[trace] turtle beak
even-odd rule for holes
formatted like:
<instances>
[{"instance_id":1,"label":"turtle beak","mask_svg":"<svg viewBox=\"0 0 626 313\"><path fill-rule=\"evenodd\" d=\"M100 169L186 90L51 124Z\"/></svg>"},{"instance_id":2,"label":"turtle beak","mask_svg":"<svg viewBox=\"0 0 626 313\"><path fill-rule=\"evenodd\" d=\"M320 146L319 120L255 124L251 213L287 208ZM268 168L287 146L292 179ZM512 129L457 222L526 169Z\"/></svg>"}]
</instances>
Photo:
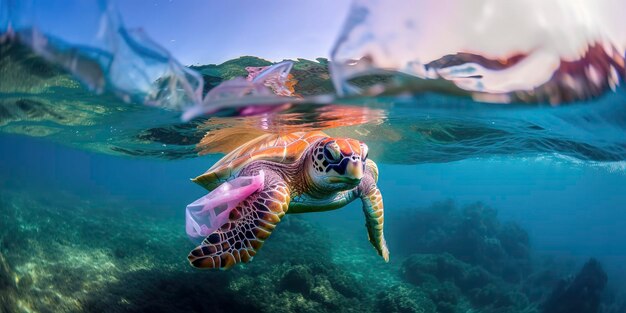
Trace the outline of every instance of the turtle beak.
<instances>
[{"instance_id":1,"label":"turtle beak","mask_svg":"<svg viewBox=\"0 0 626 313\"><path fill-rule=\"evenodd\" d=\"M359 161L350 161L347 166L346 171L346 176L354 180L359 180L364 176L362 163Z\"/></svg>"}]
</instances>

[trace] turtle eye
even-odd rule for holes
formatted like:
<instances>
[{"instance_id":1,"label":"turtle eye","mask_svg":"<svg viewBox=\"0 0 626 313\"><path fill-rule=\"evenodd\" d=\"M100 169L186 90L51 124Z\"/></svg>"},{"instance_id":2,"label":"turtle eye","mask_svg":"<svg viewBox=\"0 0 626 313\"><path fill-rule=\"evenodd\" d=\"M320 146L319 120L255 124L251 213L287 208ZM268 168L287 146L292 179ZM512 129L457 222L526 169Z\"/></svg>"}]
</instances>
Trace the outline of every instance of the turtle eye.
<instances>
[{"instance_id":1,"label":"turtle eye","mask_svg":"<svg viewBox=\"0 0 626 313\"><path fill-rule=\"evenodd\" d=\"M338 163L341 159L341 153L340 148L337 143L333 142L329 142L331 143L326 144L324 148L324 156L326 160L330 163Z\"/></svg>"}]
</instances>

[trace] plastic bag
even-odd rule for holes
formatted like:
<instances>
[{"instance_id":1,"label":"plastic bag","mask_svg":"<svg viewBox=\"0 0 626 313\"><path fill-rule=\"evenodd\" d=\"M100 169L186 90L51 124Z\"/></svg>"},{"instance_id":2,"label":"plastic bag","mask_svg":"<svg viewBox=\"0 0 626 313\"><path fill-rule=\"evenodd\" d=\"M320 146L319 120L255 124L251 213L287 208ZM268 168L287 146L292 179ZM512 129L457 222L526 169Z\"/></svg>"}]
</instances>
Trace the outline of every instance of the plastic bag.
<instances>
[{"instance_id":1,"label":"plastic bag","mask_svg":"<svg viewBox=\"0 0 626 313\"><path fill-rule=\"evenodd\" d=\"M258 175L252 176L241 176L224 183L206 195L189 204L186 208L186 231L189 237L193 240L206 237L224 225L229 219L230 212L234 209L245 199L255 192L260 191L264 185L264 172L261 170Z\"/></svg>"}]
</instances>

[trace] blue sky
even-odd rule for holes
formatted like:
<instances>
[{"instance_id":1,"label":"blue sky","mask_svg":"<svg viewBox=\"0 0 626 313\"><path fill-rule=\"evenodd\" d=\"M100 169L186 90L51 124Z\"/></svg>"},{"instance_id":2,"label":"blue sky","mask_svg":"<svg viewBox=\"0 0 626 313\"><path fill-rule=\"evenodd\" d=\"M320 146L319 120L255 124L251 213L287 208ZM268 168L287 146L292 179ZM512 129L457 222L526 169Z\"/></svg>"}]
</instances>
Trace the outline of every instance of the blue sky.
<instances>
[{"instance_id":1,"label":"blue sky","mask_svg":"<svg viewBox=\"0 0 626 313\"><path fill-rule=\"evenodd\" d=\"M127 27L141 27L155 40L167 49L184 64L200 64L220 62L243 55L254 55L273 60L301 57L310 59L321 56L328 56L333 43L342 25L349 6L349 0L319 0L295 1L291 0L251 1L236 0L232 1L168 0L152 0L148 1L116 1Z\"/></svg>"},{"instance_id":2,"label":"blue sky","mask_svg":"<svg viewBox=\"0 0 626 313\"><path fill-rule=\"evenodd\" d=\"M255 1L233 0L226 1L176 0L112 0L121 14L126 26L130 28L142 28L150 37L169 51L180 61L186 65L218 63L243 55L253 55L276 61L288 58L305 58L328 57L333 44L348 12L350 0L309 0L295 1L287 0ZM89 44L97 30L99 25L99 6L97 0L86 1L74 0L33 0L33 8L27 6L28 2L16 2L36 23L44 32L61 38L71 43Z\"/></svg>"}]
</instances>

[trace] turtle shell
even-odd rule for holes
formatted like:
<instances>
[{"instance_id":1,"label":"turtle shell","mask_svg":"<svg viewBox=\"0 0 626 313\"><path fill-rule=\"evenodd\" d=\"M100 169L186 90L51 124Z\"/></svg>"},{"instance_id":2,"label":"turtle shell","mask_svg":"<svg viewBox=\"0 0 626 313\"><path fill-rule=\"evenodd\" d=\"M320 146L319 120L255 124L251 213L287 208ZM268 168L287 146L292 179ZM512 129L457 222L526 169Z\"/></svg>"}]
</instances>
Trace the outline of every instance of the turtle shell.
<instances>
[{"instance_id":1,"label":"turtle shell","mask_svg":"<svg viewBox=\"0 0 626 313\"><path fill-rule=\"evenodd\" d=\"M286 164L290 164L295 162L300 159L308 147L319 140L328 137L324 132L318 131L311 132L298 132L280 135L276 134L266 134L258 137L242 145L225 156L203 174L191 180L211 191L227 180L238 175L241 170L250 163L258 160L262 160Z\"/></svg>"}]
</instances>

